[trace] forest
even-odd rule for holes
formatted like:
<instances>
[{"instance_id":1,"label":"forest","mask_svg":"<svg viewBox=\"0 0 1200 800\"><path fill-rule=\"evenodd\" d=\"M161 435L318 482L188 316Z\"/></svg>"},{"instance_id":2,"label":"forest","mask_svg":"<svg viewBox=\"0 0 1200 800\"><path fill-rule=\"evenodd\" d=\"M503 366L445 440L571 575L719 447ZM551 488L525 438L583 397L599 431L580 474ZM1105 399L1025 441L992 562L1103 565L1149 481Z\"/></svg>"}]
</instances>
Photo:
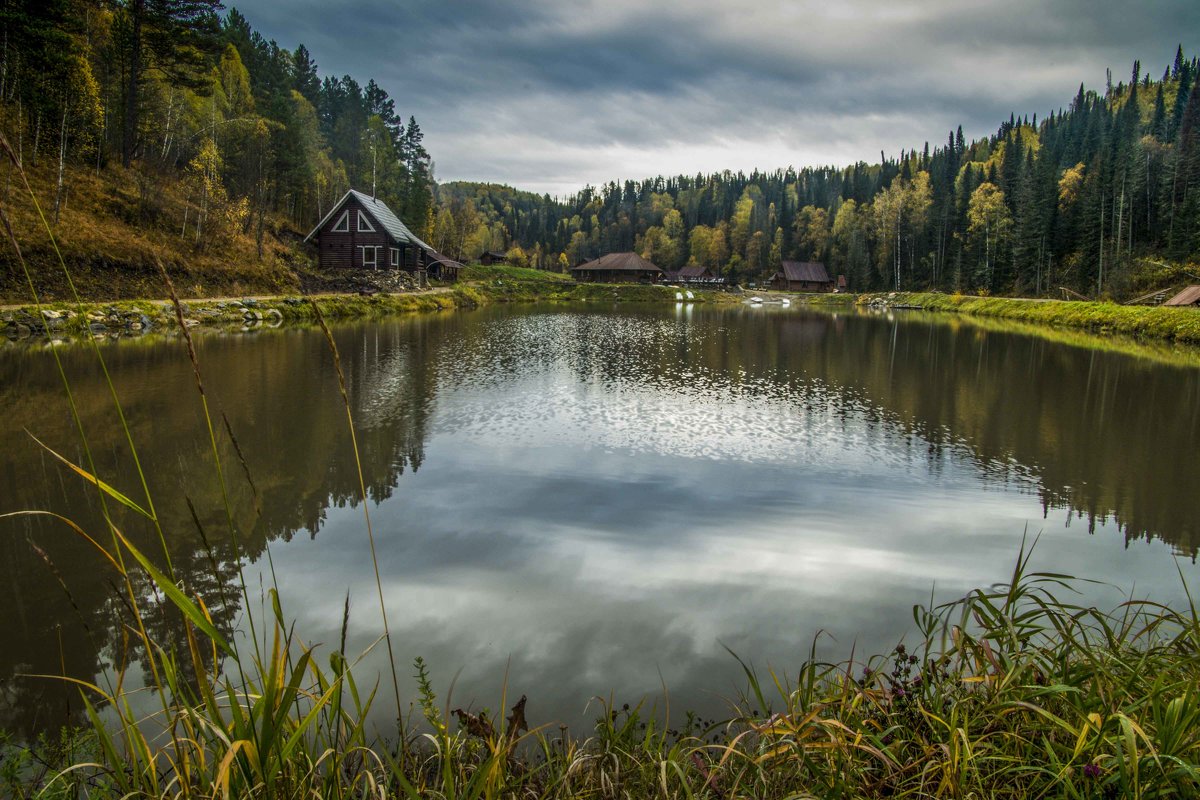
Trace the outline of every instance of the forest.
<instances>
[{"instance_id":1,"label":"forest","mask_svg":"<svg viewBox=\"0 0 1200 800\"><path fill-rule=\"evenodd\" d=\"M135 198L113 213L141 228L158 228L178 253L225 253L226 260L264 259L264 238L293 243L351 186L381 196L416 232L443 253L469 262L485 250L504 250L517 265L560 271L608 252L634 250L667 270L700 263L738 283L766 279L784 259L822 261L856 291L930 289L988 294L1057 295L1062 286L1089 297L1119 297L1178 281L1194 282L1187 265L1200 257L1200 61L1181 49L1157 79L1135 62L1129 76L1098 91L1081 86L1069 104L1040 118L1013 114L992 135L968 142L959 126L942 145L907 148L873 163L616 180L561 199L488 183L455 182L437 185L421 128L374 79L320 75L315 56L301 43L291 50L261 36L241 13L214 0L9 0L0 11L0 121L20 161L44 174L46 202L55 222L85 172L137 189Z\"/></svg>"},{"instance_id":2,"label":"forest","mask_svg":"<svg viewBox=\"0 0 1200 800\"><path fill-rule=\"evenodd\" d=\"M1121 296L1164 280L1199 280L1176 265L1200 257L1200 61L1186 58L1180 46L1172 63L1156 81L1135 62L1128 83L1110 81L1103 94L1081 86L1069 106L1039 118L1013 115L991 136L968 143L960 126L942 146L901 151L899 156L848 166L665 177L588 187L564 201L490 184L454 183L439 186L432 241L448 251L468 258L485 249L509 249L512 261L559 270L608 252L635 250L668 271L692 262L720 271L734 281L762 279L774 273L782 259L823 261L833 274L846 274L852 290L937 289L993 294L1044 295L1065 286L1088 296Z\"/></svg>"},{"instance_id":3,"label":"forest","mask_svg":"<svg viewBox=\"0 0 1200 800\"><path fill-rule=\"evenodd\" d=\"M200 249L219 249L230 237L253 236L261 259L265 229L307 229L350 187L373 189L404 218L425 221L432 215L432 163L416 119L403 119L390 95L371 78L364 86L351 76L321 76L312 54L301 43L292 51L262 37L235 8L226 13L217 0L7 0L0 9L0 122L20 160L33 169L52 160L57 173L50 201L55 221L70 192L70 174L87 168L101 174L126 170L139 189L138 202L127 213L148 226L167 216L166 190L182 187L185 209L169 209L174 233Z\"/></svg>"}]
</instances>

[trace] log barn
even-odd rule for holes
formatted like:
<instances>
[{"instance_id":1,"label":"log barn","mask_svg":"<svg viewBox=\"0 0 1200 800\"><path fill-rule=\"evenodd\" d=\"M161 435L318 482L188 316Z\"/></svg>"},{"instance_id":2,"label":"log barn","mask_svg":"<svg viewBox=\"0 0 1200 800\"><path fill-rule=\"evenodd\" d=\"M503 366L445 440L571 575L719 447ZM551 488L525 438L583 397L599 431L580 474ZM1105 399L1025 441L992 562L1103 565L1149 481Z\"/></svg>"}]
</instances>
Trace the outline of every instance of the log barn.
<instances>
[{"instance_id":1,"label":"log barn","mask_svg":"<svg viewBox=\"0 0 1200 800\"><path fill-rule=\"evenodd\" d=\"M773 276L772 287L776 289L806 292L831 292L834 288L834 282L829 276L824 264L819 262L782 261L780 265L780 271Z\"/></svg>"},{"instance_id":2,"label":"log barn","mask_svg":"<svg viewBox=\"0 0 1200 800\"><path fill-rule=\"evenodd\" d=\"M423 272L430 262L431 247L414 235L383 201L351 188L332 208L303 241L316 242L320 269L401 269L411 272Z\"/></svg>"},{"instance_id":3,"label":"log barn","mask_svg":"<svg viewBox=\"0 0 1200 800\"><path fill-rule=\"evenodd\" d=\"M586 262L571 269L575 281L602 282L657 283L663 279L665 274L659 267L633 252L610 253L592 261Z\"/></svg>"}]
</instances>

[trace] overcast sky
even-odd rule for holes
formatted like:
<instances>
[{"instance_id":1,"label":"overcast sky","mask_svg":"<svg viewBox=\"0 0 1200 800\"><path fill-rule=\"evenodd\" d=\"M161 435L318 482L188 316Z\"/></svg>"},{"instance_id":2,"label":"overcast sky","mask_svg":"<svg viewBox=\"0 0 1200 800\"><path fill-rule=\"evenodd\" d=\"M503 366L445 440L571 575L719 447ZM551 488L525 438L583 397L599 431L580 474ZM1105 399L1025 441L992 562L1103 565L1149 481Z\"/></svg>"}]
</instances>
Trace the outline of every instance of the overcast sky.
<instances>
[{"instance_id":1,"label":"overcast sky","mask_svg":"<svg viewBox=\"0 0 1200 800\"><path fill-rule=\"evenodd\" d=\"M225 0L245 14L253 27L289 50L304 42L324 74L349 74L363 84L372 76L395 99L398 112L418 118L439 179L491 181L564 196L590 184L656 175L877 162L881 151L943 144L949 131L961 123L968 139L992 132L1011 113L1042 116L1069 103L1080 83L1103 90L1106 67L1125 82L1135 58L1157 79L1181 42L1189 56L1200 50L1200 3L1195 0L1007 0L985 4L968 0L793 0L789 2L555 0Z\"/></svg>"}]
</instances>

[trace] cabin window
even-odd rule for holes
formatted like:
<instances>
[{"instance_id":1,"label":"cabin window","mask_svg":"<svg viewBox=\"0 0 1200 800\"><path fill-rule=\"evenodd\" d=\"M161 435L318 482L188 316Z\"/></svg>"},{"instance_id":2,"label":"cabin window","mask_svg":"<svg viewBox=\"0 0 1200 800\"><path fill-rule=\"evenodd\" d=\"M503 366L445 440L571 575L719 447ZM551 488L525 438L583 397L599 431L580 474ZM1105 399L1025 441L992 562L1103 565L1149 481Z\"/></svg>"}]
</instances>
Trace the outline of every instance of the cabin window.
<instances>
[{"instance_id":1,"label":"cabin window","mask_svg":"<svg viewBox=\"0 0 1200 800\"><path fill-rule=\"evenodd\" d=\"M331 230L333 232L349 232L349 225L348 221L349 217L349 212L345 211L335 224Z\"/></svg>"},{"instance_id":2,"label":"cabin window","mask_svg":"<svg viewBox=\"0 0 1200 800\"><path fill-rule=\"evenodd\" d=\"M375 232L375 228L371 224L366 215L361 211L359 210L357 220L357 232Z\"/></svg>"},{"instance_id":3,"label":"cabin window","mask_svg":"<svg viewBox=\"0 0 1200 800\"><path fill-rule=\"evenodd\" d=\"M397 248L390 248L390 261L392 268L400 268L400 250Z\"/></svg>"},{"instance_id":4,"label":"cabin window","mask_svg":"<svg viewBox=\"0 0 1200 800\"><path fill-rule=\"evenodd\" d=\"M362 264L363 268L378 269L378 250L382 248L374 246L361 246L362 254Z\"/></svg>"}]
</instances>

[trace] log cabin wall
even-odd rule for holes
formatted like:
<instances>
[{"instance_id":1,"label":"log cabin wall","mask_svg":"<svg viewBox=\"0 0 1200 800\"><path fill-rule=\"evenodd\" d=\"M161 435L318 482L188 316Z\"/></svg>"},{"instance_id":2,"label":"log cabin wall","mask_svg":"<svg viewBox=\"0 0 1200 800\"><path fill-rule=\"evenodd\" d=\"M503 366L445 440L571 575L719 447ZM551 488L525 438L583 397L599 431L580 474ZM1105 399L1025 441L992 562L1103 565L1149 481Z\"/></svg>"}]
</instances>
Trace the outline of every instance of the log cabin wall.
<instances>
[{"instance_id":1,"label":"log cabin wall","mask_svg":"<svg viewBox=\"0 0 1200 800\"><path fill-rule=\"evenodd\" d=\"M363 268L363 247L376 247L376 269L391 269L389 248L399 246L394 244L380 222L367 212L355 198L350 197L344 205L343 212L349 213L347 231L334 231L343 217L342 212L334 214L319 231L319 265L323 269ZM359 231L358 216L361 211L374 231ZM402 252L402 265L406 265L412 256ZM399 244L403 250L412 249Z\"/></svg>"}]
</instances>

